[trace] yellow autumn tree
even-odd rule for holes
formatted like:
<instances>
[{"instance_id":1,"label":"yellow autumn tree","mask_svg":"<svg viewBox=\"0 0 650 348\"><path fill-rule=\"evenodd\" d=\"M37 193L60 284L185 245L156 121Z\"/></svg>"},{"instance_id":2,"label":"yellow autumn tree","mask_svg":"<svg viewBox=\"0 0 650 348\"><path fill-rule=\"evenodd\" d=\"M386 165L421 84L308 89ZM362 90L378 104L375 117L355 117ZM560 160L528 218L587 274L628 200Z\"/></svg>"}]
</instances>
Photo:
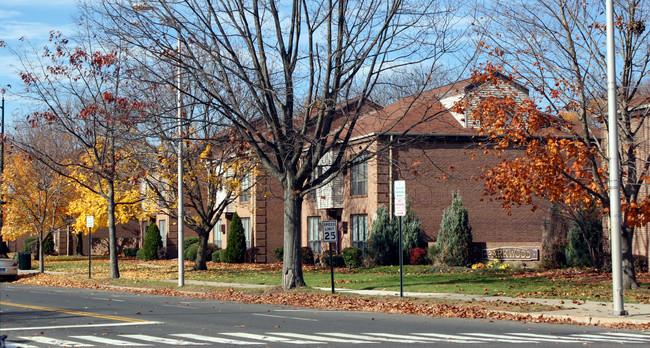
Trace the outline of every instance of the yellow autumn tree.
<instances>
[{"instance_id":1,"label":"yellow autumn tree","mask_svg":"<svg viewBox=\"0 0 650 348\"><path fill-rule=\"evenodd\" d=\"M28 235L34 235L38 238L39 248L39 271L44 272L43 255L43 241L49 233L65 224L67 205L72 195L72 188L66 179L42 163L33 160L26 154L19 152L11 152L7 158L7 165L3 175L1 187L2 195L5 199L4 210L4 221L2 231L3 239L13 240Z\"/></svg>"}]
</instances>

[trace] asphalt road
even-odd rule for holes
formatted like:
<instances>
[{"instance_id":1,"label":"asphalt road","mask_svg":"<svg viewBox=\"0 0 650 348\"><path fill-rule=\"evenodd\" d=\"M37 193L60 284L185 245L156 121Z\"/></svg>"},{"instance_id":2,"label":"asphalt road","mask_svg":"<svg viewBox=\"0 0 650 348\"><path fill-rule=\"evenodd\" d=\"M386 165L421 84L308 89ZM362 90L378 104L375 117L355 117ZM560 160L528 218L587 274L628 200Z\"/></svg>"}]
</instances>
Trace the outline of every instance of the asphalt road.
<instances>
[{"instance_id":1,"label":"asphalt road","mask_svg":"<svg viewBox=\"0 0 650 348\"><path fill-rule=\"evenodd\" d=\"M538 324L504 321L435 318L397 314L333 311L174 297L137 294L113 291L40 287L3 283L0 287L0 335L7 335L6 341L7 347L167 346L227 346L294 347L298 346L323 347L346 347L353 345L377 347L426 346L444 347L475 346L480 347L528 346L609 347L615 345L646 347L650 345L650 334L637 331L619 330L585 326Z\"/></svg>"}]
</instances>

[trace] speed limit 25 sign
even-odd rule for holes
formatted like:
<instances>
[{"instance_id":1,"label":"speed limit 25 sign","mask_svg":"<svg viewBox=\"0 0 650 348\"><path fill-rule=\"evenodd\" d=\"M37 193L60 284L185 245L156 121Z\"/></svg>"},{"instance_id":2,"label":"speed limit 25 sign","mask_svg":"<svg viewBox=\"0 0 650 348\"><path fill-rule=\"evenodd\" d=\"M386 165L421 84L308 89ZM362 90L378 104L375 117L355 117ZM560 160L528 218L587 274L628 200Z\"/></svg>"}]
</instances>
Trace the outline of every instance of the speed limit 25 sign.
<instances>
[{"instance_id":1,"label":"speed limit 25 sign","mask_svg":"<svg viewBox=\"0 0 650 348\"><path fill-rule=\"evenodd\" d=\"M337 221L335 220L326 220L321 222L321 224L323 232L323 241L332 243L337 241Z\"/></svg>"}]
</instances>

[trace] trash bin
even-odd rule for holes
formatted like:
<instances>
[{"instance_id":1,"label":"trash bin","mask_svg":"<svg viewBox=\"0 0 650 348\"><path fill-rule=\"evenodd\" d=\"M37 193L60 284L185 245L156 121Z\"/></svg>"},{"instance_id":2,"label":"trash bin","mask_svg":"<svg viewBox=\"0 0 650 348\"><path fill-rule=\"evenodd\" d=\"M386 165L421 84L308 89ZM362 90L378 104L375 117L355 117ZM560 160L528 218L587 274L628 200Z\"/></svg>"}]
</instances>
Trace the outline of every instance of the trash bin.
<instances>
[{"instance_id":1,"label":"trash bin","mask_svg":"<svg viewBox=\"0 0 650 348\"><path fill-rule=\"evenodd\" d=\"M18 269L21 270L30 270L31 268L31 253L29 252L19 252L18 255Z\"/></svg>"}]
</instances>

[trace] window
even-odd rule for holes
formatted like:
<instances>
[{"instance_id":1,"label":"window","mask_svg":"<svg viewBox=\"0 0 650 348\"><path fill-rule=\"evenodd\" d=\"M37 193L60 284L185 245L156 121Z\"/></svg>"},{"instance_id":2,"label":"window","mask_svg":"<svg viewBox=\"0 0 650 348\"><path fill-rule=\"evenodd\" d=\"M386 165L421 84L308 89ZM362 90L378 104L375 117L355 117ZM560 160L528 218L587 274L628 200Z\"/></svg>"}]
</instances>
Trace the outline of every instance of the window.
<instances>
[{"instance_id":1,"label":"window","mask_svg":"<svg viewBox=\"0 0 650 348\"><path fill-rule=\"evenodd\" d=\"M367 245L368 231L368 225L367 214L361 215L351 215L352 231L352 246L362 249L365 253Z\"/></svg>"},{"instance_id":2,"label":"window","mask_svg":"<svg viewBox=\"0 0 650 348\"><path fill-rule=\"evenodd\" d=\"M163 247L167 248L167 233L168 231L167 220L159 220L158 222L158 226L160 234L162 239L163 245Z\"/></svg>"},{"instance_id":3,"label":"window","mask_svg":"<svg viewBox=\"0 0 650 348\"><path fill-rule=\"evenodd\" d=\"M223 248L222 243L222 237L223 235L221 230L222 226L222 223L220 218L216 223L213 230L213 242L219 249Z\"/></svg>"},{"instance_id":4,"label":"window","mask_svg":"<svg viewBox=\"0 0 650 348\"><path fill-rule=\"evenodd\" d=\"M250 200L250 196L249 192L250 186L250 181L249 174L247 174L242 178L241 183L242 187L241 185L242 192L240 195L240 202L249 202Z\"/></svg>"},{"instance_id":5,"label":"window","mask_svg":"<svg viewBox=\"0 0 650 348\"><path fill-rule=\"evenodd\" d=\"M321 218L317 216L313 217L308 217L308 244L311 249L313 253L321 253L321 249L322 245L321 240L322 240L321 236L320 229Z\"/></svg>"},{"instance_id":6,"label":"window","mask_svg":"<svg viewBox=\"0 0 650 348\"><path fill-rule=\"evenodd\" d=\"M351 169L351 195L367 195L367 161L365 157L361 157L361 158L353 163Z\"/></svg>"},{"instance_id":7,"label":"window","mask_svg":"<svg viewBox=\"0 0 650 348\"><path fill-rule=\"evenodd\" d=\"M250 218L241 218L242 226L243 226L246 244L246 249L252 248L251 247L251 239Z\"/></svg>"}]
</instances>

